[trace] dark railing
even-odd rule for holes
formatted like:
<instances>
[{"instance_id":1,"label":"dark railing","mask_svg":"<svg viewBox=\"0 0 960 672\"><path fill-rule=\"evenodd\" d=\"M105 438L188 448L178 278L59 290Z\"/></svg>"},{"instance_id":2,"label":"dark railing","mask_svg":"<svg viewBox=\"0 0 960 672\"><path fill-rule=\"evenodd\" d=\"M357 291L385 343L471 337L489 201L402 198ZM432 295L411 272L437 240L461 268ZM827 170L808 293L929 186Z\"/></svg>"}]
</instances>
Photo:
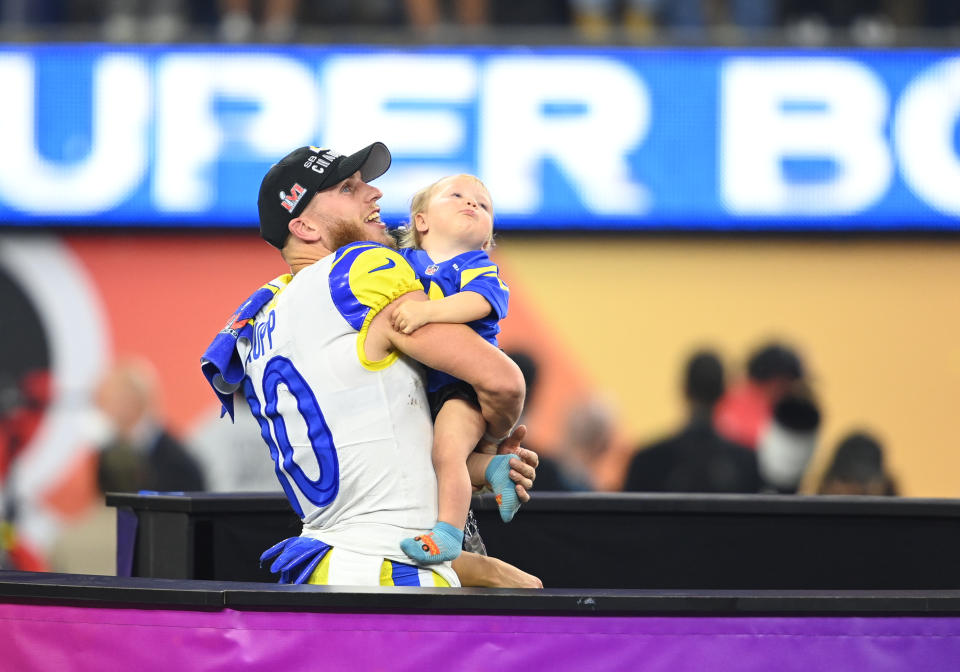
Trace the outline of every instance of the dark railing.
<instances>
[{"instance_id":1,"label":"dark railing","mask_svg":"<svg viewBox=\"0 0 960 672\"><path fill-rule=\"evenodd\" d=\"M919 590L960 589L960 500L752 495L690 495L537 493L510 524L502 524L490 496L474 498L474 508L488 552L540 577L550 588L704 590ZM270 581L273 577L257 564L260 553L278 540L299 533L299 521L280 496L231 494L139 495L111 493L106 502L119 510L118 554L129 553L130 575L165 578L250 581Z\"/></svg>"}]
</instances>

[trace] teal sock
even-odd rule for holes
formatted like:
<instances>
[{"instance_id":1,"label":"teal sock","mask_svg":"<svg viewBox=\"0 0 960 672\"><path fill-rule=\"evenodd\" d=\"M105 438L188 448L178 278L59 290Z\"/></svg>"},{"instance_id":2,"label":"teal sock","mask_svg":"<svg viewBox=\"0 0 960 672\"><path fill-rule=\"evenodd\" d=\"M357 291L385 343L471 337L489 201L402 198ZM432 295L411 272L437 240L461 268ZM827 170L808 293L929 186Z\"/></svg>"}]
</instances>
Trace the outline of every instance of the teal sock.
<instances>
[{"instance_id":1,"label":"teal sock","mask_svg":"<svg viewBox=\"0 0 960 672\"><path fill-rule=\"evenodd\" d=\"M415 561L422 564L433 564L455 559L460 554L463 540L463 531L443 522L438 522L431 531L415 537L404 539L400 545L405 554Z\"/></svg>"},{"instance_id":2,"label":"teal sock","mask_svg":"<svg viewBox=\"0 0 960 672\"><path fill-rule=\"evenodd\" d=\"M501 517L504 522L510 522L519 508L520 504L515 488L515 484L509 477L510 467L509 462L513 455L497 455L491 461L485 471L485 478L495 495Z\"/></svg>"}]
</instances>

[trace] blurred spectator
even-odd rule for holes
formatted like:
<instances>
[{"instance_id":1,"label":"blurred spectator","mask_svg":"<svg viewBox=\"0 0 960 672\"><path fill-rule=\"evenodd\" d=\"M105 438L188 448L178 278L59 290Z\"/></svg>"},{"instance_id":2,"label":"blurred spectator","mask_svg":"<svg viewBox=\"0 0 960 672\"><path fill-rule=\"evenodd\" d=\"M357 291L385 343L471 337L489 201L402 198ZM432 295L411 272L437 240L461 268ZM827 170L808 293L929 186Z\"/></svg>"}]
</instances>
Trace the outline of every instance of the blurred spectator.
<instances>
[{"instance_id":1,"label":"blurred spectator","mask_svg":"<svg viewBox=\"0 0 960 672\"><path fill-rule=\"evenodd\" d=\"M107 374L96 393L96 402L106 422L105 438L99 447L98 482L101 491L137 492L141 490L164 491L199 491L204 489L204 478L198 465L179 442L164 429L158 416L157 382L152 368L144 361L131 359L120 362Z\"/></svg>"},{"instance_id":2,"label":"blurred spectator","mask_svg":"<svg viewBox=\"0 0 960 672\"><path fill-rule=\"evenodd\" d=\"M631 460L623 490L628 491L695 492L716 493L728 492L757 493L761 486L756 457L753 451L720 437L715 431L712 421L713 407L724 392L724 374L721 360L711 351L699 351L692 355L686 365L683 386L684 396L688 406L689 419L684 427L672 436L640 449Z\"/></svg>"},{"instance_id":3,"label":"blurred spectator","mask_svg":"<svg viewBox=\"0 0 960 672\"><path fill-rule=\"evenodd\" d=\"M786 494L797 493L816 447L821 420L820 410L809 392L798 387L783 396L774 404L771 418L762 432L757 445L757 457L760 474L765 490Z\"/></svg>"},{"instance_id":4,"label":"blurred spectator","mask_svg":"<svg viewBox=\"0 0 960 672\"><path fill-rule=\"evenodd\" d=\"M13 466L21 452L25 450L41 425L51 397L51 382L49 370L45 368L28 368L19 375L11 375L14 367L11 362L3 361L0 370L0 568L40 571L47 569L46 564L38 550L25 543L16 532L19 508L11 475ZM23 356L22 350L15 350L19 356ZM6 341L10 336L6 334L2 340Z\"/></svg>"},{"instance_id":5,"label":"blurred spectator","mask_svg":"<svg viewBox=\"0 0 960 672\"><path fill-rule=\"evenodd\" d=\"M28 445L40 426L51 397L51 382L49 369L39 368L25 371L18 377L11 376L5 371L0 371L0 485L4 482L12 464L23 449Z\"/></svg>"},{"instance_id":6,"label":"blurred spectator","mask_svg":"<svg viewBox=\"0 0 960 672\"><path fill-rule=\"evenodd\" d=\"M772 342L762 346L751 355L747 367L747 379L731 387L716 405L714 413L714 423L720 435L749 448L756 448L758 441L771 419L774 405L789 391L804 380L804 367L796 352L784 344Z\"/></svg>"},{"instance_id":7,"label":"blurred spectator","mask_svg":"<svg viewBox=\"0 0 960 672\"><path fill-rule=\"evenodd\" d=\"M673 32L697 33L702 31L710 24L719 20L731 22L738 27L748 30L771 28L776 24L778 9L778 0L727 0L710 2L706 0L595 0L570 0L574 23L584 37L595 41L607 39L620 13L622 26L629 37L639 40L651 39L659 25ZM622 5L622 13L618 12Z\"/></svg>"},{"instance_id":8,"label":"blurred spectator","mask_svg":"<svg viewBox=\"0 0 960 672\"><path fill-rule=\"evenodd\" d=\"M216 492L283 492L275 470L275 465L261 435L261 429L245 404L238 405L233 423L228 416L220 416L219 408L212 412L187 439L187 449L202 467L208 490Z\"/></svg>"},{"instance_id":9,"label":"blurred spectator","mask_svg":"<svg viewBox=\"0 0 960 672\"><path fill-rule=\"evenodd\" d=\"M597 489L595 481L594 470L598 462L606 456L615 439L615 423L612 410L608 404L599 399L592 399L573 408L567 415L564 434L559 447L553 457L541 455L535 486L540 491L592 491Z\"/></svg>"},{"instance_id":10,"label":"blurred spectator","mask_svg":"<svg viewBox=\"0 0 960 672\"><path fill-rule=\"evenodd\" d=\"M923 3L922 22L925 27L940 29L950 27L957 27L960 22L960 3L956 0L927 0ZM900 3L899 4L909 5L913 3Z\"/></svg>"},{"instance_id":11,"label":"blurred spectator","mask_svg":"<svg viewBox=\"0 0 960 672\"><path fill-rule=\"evenodd\" d=\"M412 28L427 35L438 33L444 23L444 13L443 0L404 0L404 4L408 22ZM452 0L454 20L460 26L470 28L481 28L487 26L489 19L489 0Z\"/></svg>"},{"instance_id":12,"label":"blurred spectator","mask_svg":"<svg viewBox=\"0 0 960 672\"><path fill-rule=\"evenodd\" d=\"M849 27L857 16L876 13L883 0L782 0L784 16L788 20L794 20L801 17L807 17L814 18L831 27Z\"/></svg>"},{"instance_id":13,"label":"blurred spectator","mask_svg":"<svg viewBox=\"0 0 960 672\"><path fill-rule=\"evenodd\" d=\"M65 9L64 4L69 0L0 0L0 22L6 30L13 34L21 33L30 26L56 23L65 19Z\"/></svg>"},{"instance_id":14,"label":"blurred spectator","mask_svg":"<svg viewBox=\"0 0 960 672\"><path fill-rule=\"evenodd\" d=\"M894 479L888 474L884 464L884 454L883 447L875 437L865 432L853 432L844 437L836 447L832 461L822 477L817 494L862 495L898 495Z\"/></svg>"},{"instance_id":15,"label":"blurred spectator","mask_svg":"<svg viewBox=\"0 0 960 672\"><path fill-rule=\"evenodd\" d=\"M728 0L722 4L721 12L725 14L726 19L738 27L748 31L770 29L778 25L781 0Z\"/></svg>"},{"instance_id":16,"label":"blurred spectator","mask_svg":"<svg viewBox=\"0 0 960 672\"><path fill-rule=\"evenodd\" d=\"M233 43L250 41L256 37L257 23L254 17L253 0L221 0L221 15L219 23L219 36L222 41ZM294 37L300 0L263 0L261 22L262 29L260 37L265 41L279 43L289 41Z\"/></svg>"},{"instance_id":17,"label":"blurred spectator","mask_svg":"<svg viewBox=\"0 0 960 672\"><path fill-rule=\"evenodd\" d=\"M103 33L106 40L116 42L150 41L160 43L176 41L182 37L187 27L182 0L108 0L103 23Z\"/></svg>"},{"instance_id":18,"label":"blurred spectator","mask_svg":"<svg viewBox=\"0 0 960 672\"><path fill-rule=\"evenodd\" d=\"M621 22L628 35L636 39L648 39L654 35L656 25L664 25L674 28L699 29L703 27L705 20L704 8L702 0L625 0L622 9L622 17L618 18L621 3L614 0L570 0L573 20L576 27L586 39L597 41L605 39L609 36L613 24Z\"/></svg>"},{"instance_id":19,"label":"blurred spectator","mask_svg":"<svg viewBox=\"0 0 960 672\"><path fill-rule=\"evenodd\" d=\"M127 359L117 363L100 382L94 400L98 410L90 429L97 453L96 481L99 499L62 530L50 552L51 569L62 572L107 575L116 575L116 509L105 505L103 499L105 492L172 491L196 491L204 489L204 478L199 467L177 440L164 430L159 419L157 383L152 367L143 360Z\"/></svg>"},{"instance_id":20,"label":"blurred spectator","mask_svg":"<svg viewBox=\"0 0 960 672\"><path fill-rule=\"evenodd\" d=\"M922 5L937 1L929 0L925 3L903 2L899 0L784 0L783 14L787 32L793 36L793 40L811 46L821 46L827 43L834 31L844 31L852 41L867 46L876 46L892 43L896 37L897 28L916 25Z\"/></svg>"},{"instance_id":21,"label":"blurred spectator","mask_svg":"<svg viewBox=\"0 0 960 672\"><path fill-rule=\"evenodd\" d=\"M0 331L0 567L42 572L46 567L43 548L35 534L32 539L23 533L25 522L33 511L33 501L26 495L17 479L21 476L22 458L32 447L44 428L53 399L52 354L43 319L22 283L6 269L6 263L0 262L0 313L3 317L3 327Z\"/></svg>"}]
</instances>

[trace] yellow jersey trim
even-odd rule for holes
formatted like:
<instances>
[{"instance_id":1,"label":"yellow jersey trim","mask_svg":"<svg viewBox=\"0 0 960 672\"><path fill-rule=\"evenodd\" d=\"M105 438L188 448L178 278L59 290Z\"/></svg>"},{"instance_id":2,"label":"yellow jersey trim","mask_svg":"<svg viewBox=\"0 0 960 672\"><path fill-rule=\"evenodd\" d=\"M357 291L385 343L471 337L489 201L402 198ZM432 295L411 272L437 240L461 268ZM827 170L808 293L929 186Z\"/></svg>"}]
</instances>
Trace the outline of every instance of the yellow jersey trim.
<instances>
[{"instance_id":1,"label":"yellow jersey trim","mask_svg":"<svg viewBox=\"0 0 960 672\"><path fill-rule=\"evenodd\" d=\"M432 282L429 287L428 296L430 300L437 300L445 298L444 294L438 283Z\"/></svg>"},{"instance_id":2,"label":"yellow jersey trim","mask_svg":"<svg viewBox=\"0 0 960 672\"><path fill-rule=\"evenodd\" d=\"M381 586L393 586L395 585L392 574L392 569L393 569L391 561L384 559L381 565L379 582Z\"/></svg>"},{"instance_id":3,"label":"yellow jersey trim","mask_svg":"<svg viewBox=\"0 0 960 672\"><path fill-rule=\"evenodd\" d=\"M399 353L395 351L380 360L372 360L367 357L365 351L365 344L371 322L384 308L397 298L412 291L423 291L423 286L406 260L394 250L380 245L371 245L352 258L346 273L349 279L350 290L358 303L368 308L361 327L358 331L356 346L358 360L364 368L370 371L379 371L387 368L399 359ZM345 255L335 261L331 269L345 259Z\"/></svg>"},{"instance_id":4,"label":"yellow jersey trim","mask_svg":"<svg viewBox=\"0 0 960 672\"><path fill-rule=\"evenodd\" d=\"M279 296L287 287L292 280L293 274L284 274L261 286L259 289L269 289L273 294L273 298L260 310L267 311L272 310L276 305L277 300ZM256 317L250 319L250 324L256 324Z\"/></svg>"},{"instance_id":5,"label":"yellow jersey trim","mask_svg":"<svg viewBox=\"0 0 960 672\"><path fill-rule=\"evenodd\" d=\"M365 351L365 341L368 334L370 324L375 316L379 313L379 309L375 312L372 310L369 312L359 333L356 341L357 347L357 356L362 366L369 371L380 371L387 368L399 359L399 352L395 351L391 352L384 358L380 360L371 360L367 358Z\"/></svg>"},{"instance_id":6,"label":"yellow jersey trim","mask_svg":"<svg viewBox=\"0 0 960 672\"><path fill-rule=\"evenodd\" d=\"M324 556L321 561L311 574L307 582L308 584L319 585L328 585L329 581L330 560L334 549L330 548Z\"/></svg>"},{"instance_id":7,"label":"yellow jersey trim","mask_svg":"<svg viewBox=\"0 0 960 672\"><path fill-rule=\"evenodd\" d=\"M463 288L473 280L479 276L486 275L495 278L499 281L497 265L491 265L491 266L475 268L465 269L461 274L460 289L463 290Z\"/></svg>"}]
</instances>

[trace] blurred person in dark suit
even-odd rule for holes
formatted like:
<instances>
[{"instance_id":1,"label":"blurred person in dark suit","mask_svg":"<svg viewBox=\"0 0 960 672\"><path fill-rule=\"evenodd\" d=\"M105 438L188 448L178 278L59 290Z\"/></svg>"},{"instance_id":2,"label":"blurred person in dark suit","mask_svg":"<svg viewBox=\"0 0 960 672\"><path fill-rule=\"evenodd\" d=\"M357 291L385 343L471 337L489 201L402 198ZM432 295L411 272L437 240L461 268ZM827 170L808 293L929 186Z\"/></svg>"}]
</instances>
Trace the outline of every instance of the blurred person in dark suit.
<instances>
[{"instance_id":1,"label":"blurred person in dark suit","mask_svg":"<svg viewBox=\"0 0 960 672\"><path fill-rule=\"evenodd\" d=\"M116 363L103 377L94 393L94 412L86 429L95 454L98 500L63 528L50 551L51 569L61 572L106 575L116 575L116 509L105 505L102 495L107 492L172 491L199 491L205 489L205 479L198 464L163 426L160 417L157 384L153 367L142 359L125 359Z\"/></svg>"},{"instance_id":2,"label":"blurred person in dark suit","mask_svg":"<svg viewBox=\"0 0 960 672\"><path fill-rule=\"evenodd\" d=\"M549 456L541 457L538 469L537 488L542 491L593 491L598 489L595 479L596 465L607 456L614 443L616 428L614 413L609 404L597 397L576 404L567 413L563 435L557 449Z\"/></svg>"},{"instance_id":3,"label":"blurred person in dark suit","mask_svg":"<svg viewBox=\"0 0 960 672\"><path fill-rule=\"evenodd\" d=\"M551 454L547 454L538 446L536 435L524 439L524 445L536 451L540 457L536 484L538 491L587 491L594 490L591 464L605 454L611 443L614 433L613 414L606 405L596 400L576 406L569 414L561 446ZM518 424L526 424L526 415L536 394L538 382L538 364L533 356L523 350L507 353L519 367L523 376L526 388L524 407Z\"/></svg>"},{"instance_id":4,"label":"blurred person in dark suit","mask_svg":"<svg viewBox=\"0 0 960 672\"><path fill-rule=\"evenodd\" d=\"M105 422L105 436L99 447L98 472L98 484L101 491L136 492L141 490L162 491L204 491L204 477L199 466L179 441L165 429L159 416L156 379L152 367L144 360L128 359L120 362L106 374L96 393L96 402Z\"/></svg>"},{"instance_id":5,"label":"blurred person in dark suit","mask_svg":"<svg viewBox=\"0 0 960 672\"><path fill-rule=\"evenodd\" d=\"M686 425L673 435L640 449L630 462L624 486L625 491L691 492L716 493L757 493L761 485L755 453L747 448L721 437L714 428L712 419L714 406L724 391L724 369L719 357L713 351L703 350L694 353L686 363L683 388L689 415Z\"/></svg>"},{"instance_id":6,"label":"blurred person in dark suit","mask_svg":"<svg viewBox=\"0 0 960 672\"><path fill-rule=\"evenodd\" d=\"M537 442L537 434L527 434L523 444L539 454L536 485L538 491L592 491L597 489L594 479L594 468L597 462L607 455L614 442L616 426L613 409L601 399L592 399L575 405L567 414L563 436L558 446L548 455ZM526 415L530 408L538 387L538 363L532 355L523 351L507 352L520 369L524 379L526 390L524 405L518 424L527 424Z\"/></svg>"}]
</instances>

